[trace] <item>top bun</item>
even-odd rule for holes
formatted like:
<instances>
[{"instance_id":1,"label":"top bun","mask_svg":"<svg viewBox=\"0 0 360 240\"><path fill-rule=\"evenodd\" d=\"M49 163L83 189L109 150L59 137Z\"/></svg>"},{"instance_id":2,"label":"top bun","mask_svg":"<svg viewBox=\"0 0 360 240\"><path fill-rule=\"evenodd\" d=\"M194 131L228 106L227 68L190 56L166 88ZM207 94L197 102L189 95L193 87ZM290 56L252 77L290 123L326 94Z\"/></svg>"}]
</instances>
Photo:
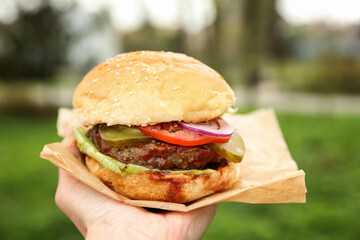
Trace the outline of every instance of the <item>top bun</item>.
<instances>
[{"instance_id":1,"label":"top bun","mask_svg":"<svg viewBox=\"0 0 360 240\"><path fill-rule=\"evenodd\" d=\"M221 76L214 70L195 59L182 54L169 52L142 51L122 54L109 59L92 69L83 79L75 90L73 98L73 105L83 125L87 126L103 123L110 125L120 124L125 125L147 125L173 121L198 122L209 120L221 116L227 109L233 105L235 100L233 91Z\"/></svg>"}]
</instances>

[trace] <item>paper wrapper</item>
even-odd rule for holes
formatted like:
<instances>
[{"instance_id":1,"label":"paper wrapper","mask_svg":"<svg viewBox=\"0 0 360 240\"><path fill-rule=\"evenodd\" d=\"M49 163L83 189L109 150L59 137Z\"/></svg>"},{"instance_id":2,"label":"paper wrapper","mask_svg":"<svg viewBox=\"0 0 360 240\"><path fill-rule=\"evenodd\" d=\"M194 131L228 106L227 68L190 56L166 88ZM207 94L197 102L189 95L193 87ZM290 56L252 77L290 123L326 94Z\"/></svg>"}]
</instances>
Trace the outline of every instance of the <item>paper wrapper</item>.
<instances>
[{"instance_id":1,"label":"paper wrapper","mask_svg":"<svg viewBox=\"0 0 360 240\"><path fill-rule=\"evenodd\" d=\"M76 158L59 143L54 143L46 145L41 153L41 157L48 160L58 167L63 169L83 183L104 194L109 197L129 205L175 211L181 211L185 212L212 204L222 202L270 203L304 203L306 199L305 174L303 170L298 170L296 163L292 158L283 137L274 112L275 111L266 109L257 111L246 115L225 115L224 117L230 124L236 128L244 140L246 148L244 159L238 166L240 169L240 175L232 189L203 198L191 203L185 204L174 203L155 201L132 200L116 193L110 189L88 171L83 161ZM70 126L74 126L78 125L78 121L71 109L60 109L57 126L59 135L64 136L66 129Z\"/></svg>"}]
</instances>

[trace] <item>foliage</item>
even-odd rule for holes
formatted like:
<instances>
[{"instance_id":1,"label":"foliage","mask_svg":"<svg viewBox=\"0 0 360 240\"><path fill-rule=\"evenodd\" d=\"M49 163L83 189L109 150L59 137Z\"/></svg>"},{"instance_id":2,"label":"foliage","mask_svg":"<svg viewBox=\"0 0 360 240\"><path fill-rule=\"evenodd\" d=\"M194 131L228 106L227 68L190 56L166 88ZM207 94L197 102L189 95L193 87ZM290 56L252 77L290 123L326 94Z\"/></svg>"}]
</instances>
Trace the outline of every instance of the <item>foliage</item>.
<instances>
[{"instance_id":1,"label":"foliage","mask_svg":"<svg viewBox=\"0 0 360 240\"><path fill-rule=\"evenodd\" d=\"M17 21L9 25L0 24L0 45L4 46L0 50L0 70L1 80L9 79L14 80L25 80L29 81L38 80L46 80L53 76L58 72L65 62L68 37L60 21L60 13L56 11L49 6L45 6L34 12L29 12L21 11Z\"/></svg>"},{"instance_id":2,"label":"foliage","mask_svg":"<svg viewBox=\"0 0 360 240\"><path fill-rule=\"evenodd\" d=\"M328 55L318 57L316 64L317 68L313 77L310 81L308 88L311 90L322 92L339 92L356 93L360 92L360 60L353 57L347 57Z\"/></svg>"},{"instance_id":3,"label":"foliage","mask_svg":"<svg viewBox=\"0 0 360 240\"><path fill-rule=\"evenodd\" d=\"M290 150L299 167L305 170L308 191L306 204L272 204L266 205L234 203L220 204L219 210L204 239L358 239L360 226L358 220L360 193L358 189L360 169L357 161L360 157L358 149L358 137L356 133L360 132L359 117L353 116L322 116L291 114L279 114L279 121ZM57 181L57 169L47 161L39 158L39 153L45 143L53 142L61 140L56 135L55 123L56 119L55 114L47 113L43 116L35 118L33 114L29 116L18 116L0 115L0 130L2 134L0 140L1 159L0 164L0 210L2 217L0 221L0 239L82 239L81 235L67 218L57 208L54 202L54 197Z\"/></svg>"},{"instance_id":4,"label":"foliage","mask_svg":"<svg viewBox=\"0 0 360 240\"><path fill-rule=\"evenodd\" d=\"M287 88L306 91L324 93L342 93L355 94L360 92L360 60L350 57L343 57L327 55L317 58L316 60L304 62L296 61L291 61L280 64L276 67L280 79L282 79L281 83Z\"/></svg>"}]
</instances>

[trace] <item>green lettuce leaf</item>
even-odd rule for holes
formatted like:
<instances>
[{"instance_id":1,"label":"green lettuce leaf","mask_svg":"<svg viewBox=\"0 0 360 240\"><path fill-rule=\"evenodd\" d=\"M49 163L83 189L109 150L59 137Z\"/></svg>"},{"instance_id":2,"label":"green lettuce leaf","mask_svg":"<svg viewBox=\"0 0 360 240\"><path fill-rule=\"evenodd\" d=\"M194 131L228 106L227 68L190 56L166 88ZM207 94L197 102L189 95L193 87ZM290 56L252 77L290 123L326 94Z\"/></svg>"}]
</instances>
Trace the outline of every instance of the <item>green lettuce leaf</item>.
<instances>
[{"instance_id":1,"label":"green lettuce leaf","mask_svg":"<svg viewBox=\"0 0 360 240\"><path fill-rule=\"evenodd\" d=\"M160 172L165 173L178 174L200 175L205 174L211 174L216 171L212 169L198 170L169 170L149 169L145 167L133 164L126 164L116 160L102 153L97 149L92 141L87 137L86 138L85 132L79 129L74 128L73 130L74 136L77 142L78 147L81 152L87 155L96 160L109 170L114 172L123 176L129 173L134 174L147 171Z\"/></svg>"}]
</instances>

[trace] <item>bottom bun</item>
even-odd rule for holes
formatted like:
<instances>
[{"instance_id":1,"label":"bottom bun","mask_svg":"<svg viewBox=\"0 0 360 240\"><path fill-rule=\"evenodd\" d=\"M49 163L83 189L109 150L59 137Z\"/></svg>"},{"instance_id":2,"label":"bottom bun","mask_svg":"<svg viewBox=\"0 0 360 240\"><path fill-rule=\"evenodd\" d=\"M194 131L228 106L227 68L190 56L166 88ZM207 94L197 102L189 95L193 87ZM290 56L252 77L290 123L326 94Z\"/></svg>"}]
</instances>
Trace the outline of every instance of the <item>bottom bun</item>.
<instances>
[{"instance_id":1,"label":"bottom bun","mask_svg":"<svg viewBox=\"0 0 360 240\"><path fill-rule=\"evenodd\" d=\"M86 165L91 172L110 188L116 192L131 199L144 200L151 200L172 202L183 203L193 201L216 192L228 189L233 186L238 176L238 169L235 163L229 163L228 165L221 167L213 174L199 175L177 174L154 172L149 171L136 174L129 174L122 176L111 171L103 167L99 162L88 156L86 156Z\"/></svg>"}]
</instances>

